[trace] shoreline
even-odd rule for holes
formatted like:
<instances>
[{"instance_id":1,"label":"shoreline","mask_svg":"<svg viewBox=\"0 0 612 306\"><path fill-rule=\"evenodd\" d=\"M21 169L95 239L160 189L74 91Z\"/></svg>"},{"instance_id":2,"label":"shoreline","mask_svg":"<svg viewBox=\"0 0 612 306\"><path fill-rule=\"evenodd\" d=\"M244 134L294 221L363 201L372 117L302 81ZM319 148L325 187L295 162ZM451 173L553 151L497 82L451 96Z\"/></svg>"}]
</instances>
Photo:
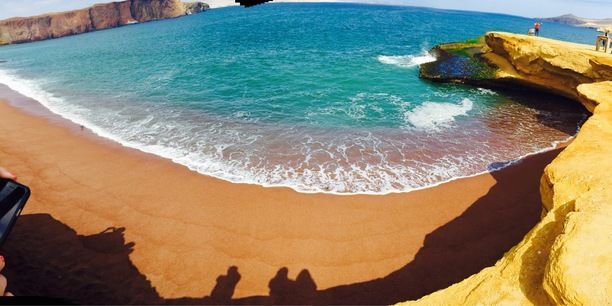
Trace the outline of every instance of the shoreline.
<instances>
[{"instance_id":1,"label":"shoreline","mask_svg":"<svg viewBox=\"0 0 612 306\"><path fill-rule=\"evenodd\" d=\"M200 172L191 165L177 160L177 158L154 149L149 149L145 146L127 141L106 132L83 118L62 113L47 103L43 97L33 93L31 89L25 86L5 75L0 71L0 98L4 95L10 95L9 103L13 99L17 101L10 104L17 106L25 100L30 98L32 101L26 101L27 107L21 108L27 111L34 110L33 114L45 117L58 117L53 119L59 122L64 121L66 126L73 125L82 127L92 134L91 137L99 137L127 148L136 150L146 154L151 154L162 158L187 168L196 173L235 184L242 184L260 186L266 188L288 188L296 192L306 194L326 194L340 196L371 195L380 196L396 194L400 194L428 189L461 179L470 178L501 170L521 162L525 158L557 149L560 146L571 141L579 131L579 126L574 134L563 140L555 141L551 142L549 146L533 152L525 154L513 160L504 161L504 165L471 174L452 177L438 182L423 186L400 190L395 190L380 192L343 192L316 190L303 190L291 185L279 184L272 184L249 181L237 181L232 179L209 173Z\"/></svg>"},{"instance_id":2,"label":"shoreline","mask_svg":"<svg viewBox=\"0 0 612 306\"><path fill-rule=\"evenodd\" d=\"M391 303L417 298L461 280L492 264L520 240L539 220L541 207L538 184L543 168L559 153L560 149L534 155L501 170L456 180L423 190L385 195L356 195L304 194L285 187L268 188L256 185L232 183L197 173L161 157L128 148L84 130L54 114L43 115L44 110L27 111L3 101L0 105L0 114L7 119L0 123L0 159L4 165L15 171L22 182L32 187L33 195L5 248L11 290L18 294L41 294L54 278L38 273L48 266L56 267L65 278L86 286L99 277L100 269L87 269L82 277L62 262L82 264L72 256L78 251L46 255L40 258L32 248L37 245L45 252L57 237L41 237L39 242L31 240L56 223L67 226L84 239L98 235L109 227L123 228L121 246L132 246L122 259L137 270L139 279L146 279L155 294L140 296L129 290L135 278L129 276L106 283L122 302L144 303L184 297L196 298L209 294L215 285L217 276L225 274L228 267L237 266L242 277L233 296L249 303L265 302L269 281L281 267L289 267L289 278L294 279L301 269L307 269L319 290L313 303L371 303L375 301ZM74 296L74 285L66 285L46 294L86 302L94 302L95 292L84 287ZM43 215L53 219L46 225L26 226ZM18 285L32 282L39 284L37 292ZM108 250L95 250L94 255L104 257ZM398 285L407 287L406 291L393 291ZM469 250L456 248L457 242ZM445 268L450 270L443 273L434 272Z\"/></svg>"}]
</instances>

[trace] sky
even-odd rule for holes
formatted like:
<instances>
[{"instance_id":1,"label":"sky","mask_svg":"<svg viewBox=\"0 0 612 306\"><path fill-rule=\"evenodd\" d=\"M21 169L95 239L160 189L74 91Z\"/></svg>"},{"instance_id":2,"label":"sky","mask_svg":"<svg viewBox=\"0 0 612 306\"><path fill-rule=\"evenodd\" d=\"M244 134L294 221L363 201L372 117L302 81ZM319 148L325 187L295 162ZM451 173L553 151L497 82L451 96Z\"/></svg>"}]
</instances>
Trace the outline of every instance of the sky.
<instances>
[{"instance_id":1,"label":"sky","mask_svg":"<svg viewBox=\"0 0 612 306\"><path fill-rule=\"evenodd\" d=\"M418 6L477 11L503 13L528 17L552 17L570 13L581 17L592 18L612 18L612 0L311 0L307 1L299 0L284 0L284 2L358 2ZM113 0L0 0L0 19L18 16L30 16L50 12L62 11L86 7L96 3L110 2ZM213 7L218 7L236 4L233 0L200 0L209 4Z\"/></svg>"}]
</instances>

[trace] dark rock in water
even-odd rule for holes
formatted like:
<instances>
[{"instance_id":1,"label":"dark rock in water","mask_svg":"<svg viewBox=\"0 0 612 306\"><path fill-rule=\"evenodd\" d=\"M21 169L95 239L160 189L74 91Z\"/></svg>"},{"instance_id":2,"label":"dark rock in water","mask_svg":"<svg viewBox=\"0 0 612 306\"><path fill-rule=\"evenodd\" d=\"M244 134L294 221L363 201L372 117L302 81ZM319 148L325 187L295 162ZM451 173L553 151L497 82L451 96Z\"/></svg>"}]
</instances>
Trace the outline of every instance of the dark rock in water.
<instances>
[{"instance_id":1,"label":"dark rock in water","mask_svg":"<svg viewBox=\"0 0 612 306\"><path fill-rule=\"evenodd\" d=\"M494 78L496 69L486 64L480 56L483 45L472 42L470 43L456 43L437 46L430 51L437 59L436 61L427 63L420 65L420 77L426 79L438 82L476 83Z\"/></svg>"}]
</instances>

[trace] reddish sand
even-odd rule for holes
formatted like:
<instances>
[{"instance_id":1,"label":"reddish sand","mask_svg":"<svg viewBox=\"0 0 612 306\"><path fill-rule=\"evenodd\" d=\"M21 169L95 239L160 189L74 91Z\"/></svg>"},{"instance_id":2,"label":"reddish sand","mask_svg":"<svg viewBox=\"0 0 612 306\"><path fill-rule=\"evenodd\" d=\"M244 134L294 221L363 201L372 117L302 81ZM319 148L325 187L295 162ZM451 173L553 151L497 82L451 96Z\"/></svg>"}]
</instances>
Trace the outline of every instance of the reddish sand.
<instances>
[{"instance_id":1,"label":"reddish sand","mask_svg":"<svg viewBox=\"0 0 612 306\"><path fill-rule=\"evenodd\" d=\"M9 287L15 294L55 296L82 303L391 303L417 298L458 281L493 263L523 237L539 218L540 208L538 185L543 168L559 153L560 149L531 157L516 165L497 172L459 180L421 191L381 196L338 196L322 194L301 194L286 188L265 188L255 185L235 184L198 174L162 158L123 147L40 110L33 114L9 105L0 101L0 164L14 171L22 182L32 187L33 195L2 251L6 258ZM303 269L307 270L295 281L296 276ZM288 279L282 272L288 267Z\"/></svg>"}]
</instances>

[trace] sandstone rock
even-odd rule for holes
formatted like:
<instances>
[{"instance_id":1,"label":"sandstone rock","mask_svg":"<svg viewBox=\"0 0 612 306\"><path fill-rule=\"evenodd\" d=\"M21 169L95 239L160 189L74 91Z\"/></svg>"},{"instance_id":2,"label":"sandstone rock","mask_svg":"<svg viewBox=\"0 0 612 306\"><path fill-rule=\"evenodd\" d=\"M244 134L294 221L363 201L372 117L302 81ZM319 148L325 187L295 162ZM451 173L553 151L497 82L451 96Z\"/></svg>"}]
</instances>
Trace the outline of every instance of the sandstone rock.
<instances>
[{"instance_id":1,"label":"sandstone rock","mask_svg":"<svg viewBox=\"0 0 612 306\"><path fill-rule=\"evenodd\" d=\"M520 243L504 255L493 267L489 267L461 282L415 301L403 304L434 305L460 304L469 305L505 304L510 305L612 305L612 199L612 97L612 56L592 51L592 47L533 37L503 33L489 33L486 40L487 46L484 51L488 61L498 69L495 79L520 81L535 87L570 96L579 101L594 113L584 125L574 141L546 168L540 186L543 205L542 221L524 237Z\"/></svg>"},{"instance_id":2,"label":"sandstone rock","mask_svg":"<svg viewBox=\"0 0 612 306\"><path fill-rule=\"evenodd\" d=\"M141 22L159 19L173 18L185 15L185 6L178 0L159 0L155 1L145 0L131 0L131 7L132 15L137 21Z\"/></svg>"},{"instance_id":3,"label":"sandstone rock","mask_svg":"<svg viewBox=\"0 0 612 306\"><path fill-rule=\"evenodd\" d=\"M501 67L509 64L519 73L508 78L509 79L520 80L549 91L575 99L577 98L576 87L580 84L603 80L592 73L592 66L589 60L602 56L601 52L595 52L593 46L583 45L536 37L505 33L488 33L485 37L486 43L492 53L500 56L507 63L499 62L499 58L487 57L496 65ZM509 77L503 72L497 76L501 79Z\"/></svg>"},{"instance_id":4,"label":"sandstone rock","mask_svg":"<svg viewBox=\"0 0 612 306\"><path fill-rule=\"evenodd\" d=\"M612 97L612 81L608 81L604 82L585 84L579 85L577 88L579 94L579 98L582 104L586 106L592 113L597 105L604 101L609 101ZM609 71L612 72L612 66Z\"/></svg>"},{"instance_id":5,"label":"sandstone rock","mask_svg":"<svg viewBox=\"0 0 612 306\"><path fill-rule=\"evenodd\" d=\"M485 73L472 74L468 69L466 74L454 75L448 57L442 56L440 61L425 64L421 66L421 71L426 70L438 72L442 71L444 75L421 73L422 77L431 79L435 81L448 81L487 86L507 87L524 86L546 91L573 99L580 98L576 87L581 84L604 81L611 79L612 63L611 56L595 51L593 46L565 42L544 38L507 33L494 32L484 35L484 44L472 46L472 49L479 48L481 52L471 54L461 51L466 48L461 44L446 44L441 46L447 54L454 53L457 58L452 61L461 63L460 58L469 58L470 62L484 62L496 70L492 75ZM475 71L485 71L481 69Z\"/></svg>"},{"instance_id":6,"label":"sandstone rock","mask_svg":"<svg viewBox=\"0 0 612 306\"><path fill-rule=\"evenodd\" d=\"M612 79L612 58L608 57L598 57L590 60L591 66L593 67L593 71L592 72L595 77L599 79Z\"/></svg>"},{"instance_id":7,"label":"sandstone rock","mask_svg":"<svg viewBox=\"0 0 612 306\"><path fill-rule=\"evenodd\" d=\"M555 304L576 305L612 305L612 221L612 180L612 81L597 83L578 85L580 96L595 105L593 115L584 125L573 143L550 165L546 168L544 176L552 183L551 200L553 210L566 206L572 208L563 221L563 231L556 237L551 248L551 255L546 265L543 282L544 290Z\"/></svg>"},{"instance_id":8,"label":"sandstone rock","mask_svg":"<svg viewBox=\"0 0 612 306\"><path fill-rule=\"evenodd\" d=\"M94 5L90 8L60 13L49 14L31 17L15 18L0 21L0 45L8 44L21 43L60 37L120 26L136 22L143 22L160 19L180 17L187 14L198 13L208 9L208 5L200 2L188 3L183 3L178 0L128 0L126 1Z\"/></svg>"},{"instance_id":9,"label":"sandstone rock","mask_svg":"<svg viewBox=\"0 0 612 306\"><path fill-rule=\"evenodd\" d=\"M50 38L54 38L87 32L88 32L94 29L92 25L89 13L89 9L83 9L51 15L50 28L49 30Z\"/></svg>"},{"instance_id":10,"label":"sandstone rock","mask_svg":"<svg viewBox=\"0 0 612 306\"><path fill-rule=\"evenodd\" d=\"M98 30L110 28L131 23L136 21L132 18L130 1L125 1L123 2L117 2L93 5L90 10L91 19L94 29Z\"/></svg>"},{"instance_id":11,"label":"sandstone rock","mask_svg":"<svg viewBox=\"0 0 612 306\"><path fill-rule=\"evenodd\" d=\"M186 12L188 14L193 14L202 12L209 9L210 8L208 4L200 2L186 2L188 3L184 3Z\"/></svg>"},{"instance_id":12,"label":"sandstone rock","mask_svg":"<svg viewBox=\"0 0 612 306\"><path fill-rule=\"evenodd\" d=\"M0 44L20 43L39 40L47 39L51 37L50 30L51 16L48 15L44 16L40 16L29 18L13 18L0 22Z\"/></svg>"}]
</instances>

